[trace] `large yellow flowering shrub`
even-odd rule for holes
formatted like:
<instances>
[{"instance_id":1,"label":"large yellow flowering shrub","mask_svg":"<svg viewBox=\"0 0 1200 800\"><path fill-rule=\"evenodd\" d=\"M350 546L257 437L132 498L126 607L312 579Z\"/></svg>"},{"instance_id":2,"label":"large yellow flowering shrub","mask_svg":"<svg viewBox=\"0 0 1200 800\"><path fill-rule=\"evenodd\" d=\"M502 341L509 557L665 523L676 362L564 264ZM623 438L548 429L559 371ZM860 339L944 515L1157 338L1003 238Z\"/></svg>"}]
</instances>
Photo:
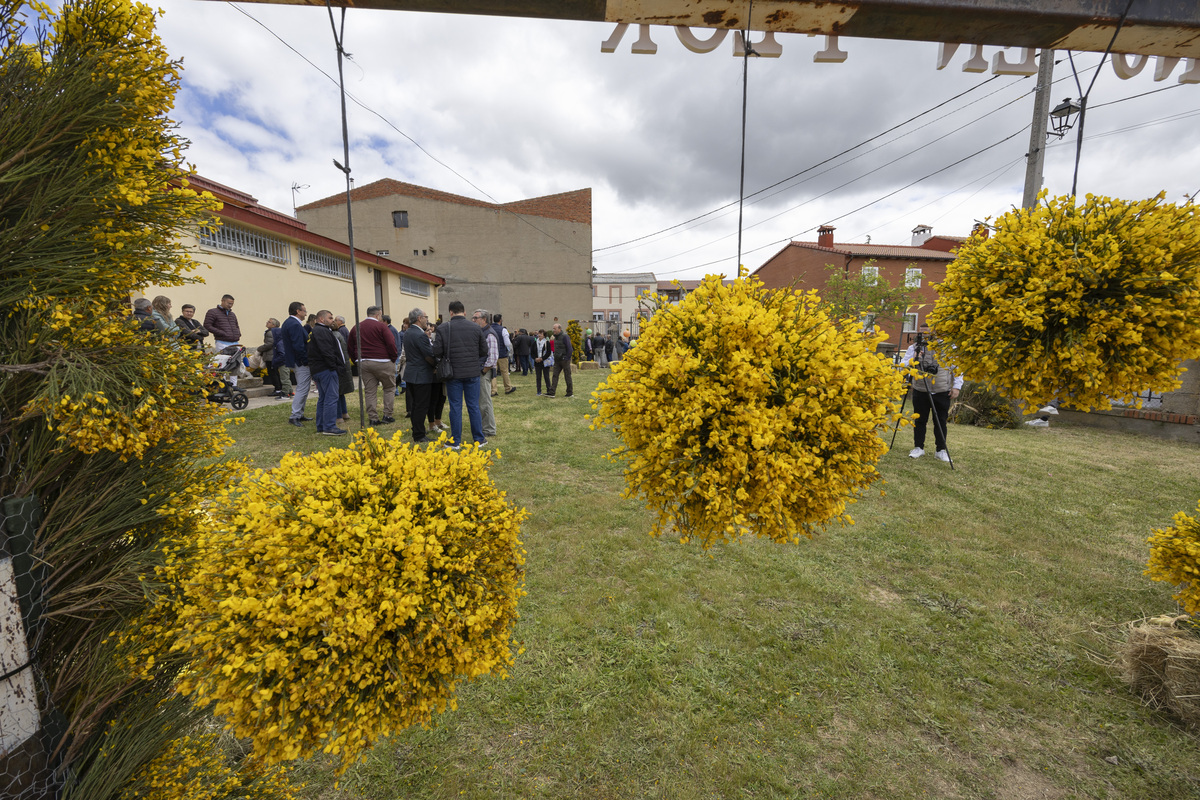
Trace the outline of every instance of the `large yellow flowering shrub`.
<instances>
[{"instance_id":1,"label":"large yellow flowering shrub","mask_svg":"<svg viewBox=\"0 0 1200 800\"><path fill-rule=\"evenodd\" d=\"M636 347L631 348L593 395L594 427L611 426L623 443L610 456L624 462L628 496L642 496L656 516L652 532L657 535L673 527L682 540L697 538L703 546L736 539L748 533L782 542L812 535L816 527L832 520L852 522L845 509L860 491L879 477L875 464L886 449L879 429L897 419L904 390L901 374L873 350L883 336L859 334L857 321L838 322L830 318L814 292L767 291L756 278L742 278L723 286L720 276L709 276L677 305L664 304L642 328Z\"/></svg>"},{"instance_id":2,"label":"large yellow flowering shrub","mask_svg":"<svg viewBox=\"0 0 1200 800\"><path fill-rule=\"evenodd\" d=\"M176 646L193 664L180 689L209 705L236 736L251 740L255 754L270 763L325 751L349 763L377 739L454 706L455 685L463 678L506 673L518 599L523 593L523 552L517 534L526 513L509 505L487 476L489 454L480 450L427 450L380 438L373 430L359 434L349 447L311 455L288 454L274 471L256 471L220 493L206 513L206 530L193 542L184 543L184 593L175 609Z\"/></svg>"},{"instance_id":3,"label":"large yellow flowering shrub","mask_svg":"<svg viewBox=\"0 0 1200 800\"><path fill-rule=\"evenodd\" d=\"M1174 527L1155 530L1149 539L1150 557L1145 574L1157 581L1163 581L1177 586L1180 590L1173 596L1189 614L1200 615L1200 503L1194 517L1182 512L1174 516Z\"/></svg>"},{"instance_id":4,"label":"large yellow flowering shrub","mask_svg":"<svg viewBox=\"0 0 1200 800\"><path fill-rule=\"evenodd\" d=\"M948 267L946 280L937 286L939 300L930 320L942 341L942 354L973 380L986 381L1015 398L1036 406L1056 397L1078 408L1108 407L1112 399L1128 400L1143 390L1168 391L1179 387L1180 361L1200 355L1200 222L1194 204L1164 204L1162 194L1146 201L1123 201L1089 194L1079 206L1072 197L1043 198L1034 209L1013 210L998 219L991 237L971 236Z\"/></svg>"}]
</instances>

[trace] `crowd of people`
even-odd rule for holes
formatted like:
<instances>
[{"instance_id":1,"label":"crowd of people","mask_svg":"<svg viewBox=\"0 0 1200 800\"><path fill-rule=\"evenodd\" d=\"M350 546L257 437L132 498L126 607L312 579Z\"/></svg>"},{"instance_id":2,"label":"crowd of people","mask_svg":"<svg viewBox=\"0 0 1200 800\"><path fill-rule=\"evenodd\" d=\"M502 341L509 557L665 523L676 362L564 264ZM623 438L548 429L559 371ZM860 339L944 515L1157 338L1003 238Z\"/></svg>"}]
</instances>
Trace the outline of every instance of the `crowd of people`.
<instances>
[{"instance_id":1,"label":"crowd of people","mask_svg":"<svg viewBox=\"0 0 1200 800\"><path fill-rule=\"evenodd\" d=\"M531 333L523 327L511 335L500 314L477 308L468 319L462 302L451 301L449 320L433 322L422 308L413 308L397 328L379 306L368 306L365 318L352 328L328 309L309 314L304 302L294 301L283 324L273 317L266 321L262 344L254 348L248 364L265 369L265 382L274 388L273 398L292 401L288 423L299 428L312 421L320 434L339 436L349 433L341 424L350 420L345 397L354 390L354 377L361 379L366 417L373 427L395 423L395 401L402 393L414 443L430 442L442 432L451 433L450 447L459 448L463 440L462 410L465 405L472 440L484 446L497 433L493 398L517 392L511 375L535 373L537 396L556 398L561 378L567 399L574 397L572 376L573 342L560 324ZM242 348L242 332L234 309L235 298L227 294L197 322L193 305L184 305L178 318L171 320L171 300L164 296L134 300L132 317L142 329L176 337L199 352ZM587 330L582 356L603 366L622 357L631 345L628 333L616 337ZM314 390L317 396L315 417L305 416L307 401ZM449 427L442 421L447 403L449 407Z\"/></svg>"}]
</instances>

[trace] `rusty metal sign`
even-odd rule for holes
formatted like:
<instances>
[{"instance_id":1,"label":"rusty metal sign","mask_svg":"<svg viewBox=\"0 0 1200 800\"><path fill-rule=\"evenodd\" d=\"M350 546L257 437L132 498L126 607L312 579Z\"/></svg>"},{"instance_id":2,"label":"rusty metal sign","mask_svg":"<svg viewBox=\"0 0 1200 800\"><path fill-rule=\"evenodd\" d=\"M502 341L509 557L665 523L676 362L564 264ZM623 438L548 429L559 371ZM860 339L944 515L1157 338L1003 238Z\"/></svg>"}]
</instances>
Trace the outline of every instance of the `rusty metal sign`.
<instances>
[{"instance_id":1,"label":"rusty metal sign","mask_svg":"<svg viewBox=\"0 0 1200 800\"><path fill-rule=\"evenodd\" d=\"M1087 51L1105 51L1124 11L1130 8L1112 49L1117 53L1200 58L1200 1L1192 0L1082 0L850 0L844 3L814 0L678 0L333 0L333 5L364 8L593 21L835 35L840 36ZM294 5L324 5L323 0L259 0Z\"/></svg>"}]
</instances>

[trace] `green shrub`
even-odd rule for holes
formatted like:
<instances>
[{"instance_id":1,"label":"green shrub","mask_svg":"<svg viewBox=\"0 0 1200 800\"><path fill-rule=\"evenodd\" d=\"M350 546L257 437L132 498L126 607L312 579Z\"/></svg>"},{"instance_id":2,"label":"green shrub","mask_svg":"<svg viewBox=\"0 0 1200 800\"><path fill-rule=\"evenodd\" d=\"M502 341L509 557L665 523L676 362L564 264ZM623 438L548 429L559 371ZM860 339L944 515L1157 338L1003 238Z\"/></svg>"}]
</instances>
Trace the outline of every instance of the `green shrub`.
<instances>
[{"instance_id":1,"label":"green shrub","mask_svg":"<svg viewBox=\"0 0 1200 800\"><path fill-rule=\"evenodd\" d=\"M949 414L949 422L987 428L1015 428L1021 423L1022 417L1017 403L1004 395L993 386L982 382L965 381L958 397L952 405Z\"/></svg>"}]
</instances>

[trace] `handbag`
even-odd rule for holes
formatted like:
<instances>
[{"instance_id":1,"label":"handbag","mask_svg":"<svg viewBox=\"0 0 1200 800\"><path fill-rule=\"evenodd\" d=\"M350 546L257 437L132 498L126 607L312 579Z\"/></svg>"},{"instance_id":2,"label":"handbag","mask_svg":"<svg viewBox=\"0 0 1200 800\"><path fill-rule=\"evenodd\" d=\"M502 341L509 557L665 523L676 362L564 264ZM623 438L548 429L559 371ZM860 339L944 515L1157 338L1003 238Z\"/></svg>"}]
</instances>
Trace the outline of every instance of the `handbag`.
<instances>
[{"instance_id":1,"label":"handbag","mask_svg":"<svg viewBox=\"0 0 1200 800\"><path fill-rule=\"evenodd\" d=\"M447 382L453 379L454 376L453 367L450 360L451 344L449 338L447 338L445 349L446 355L440 358L436 367L436 377L439 382ZM446 336L448 337L451 326L447 321L446 326Z\"/></svg>"}]
</instances>

